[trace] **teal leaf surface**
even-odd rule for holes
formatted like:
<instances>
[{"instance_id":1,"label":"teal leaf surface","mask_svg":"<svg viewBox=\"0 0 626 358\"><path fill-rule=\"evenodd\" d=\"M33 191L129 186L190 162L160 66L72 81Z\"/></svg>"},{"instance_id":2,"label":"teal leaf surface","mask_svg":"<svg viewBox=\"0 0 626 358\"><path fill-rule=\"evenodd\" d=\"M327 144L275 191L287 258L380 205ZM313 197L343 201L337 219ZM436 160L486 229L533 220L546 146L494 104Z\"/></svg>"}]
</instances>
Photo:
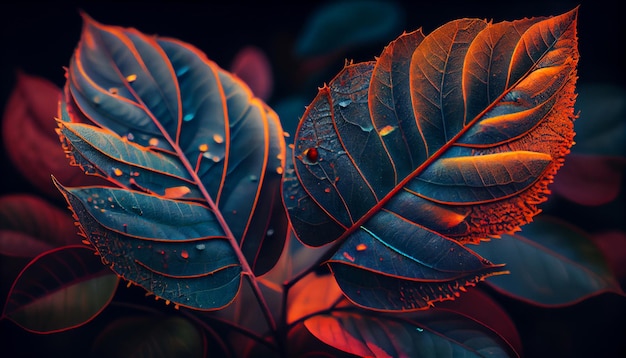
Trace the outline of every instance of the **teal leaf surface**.
<instances>
[{"instance_id":1,"label":"teal leaf surface","mask_svg":"<svg viewBox=\"0 0 626 358\"><path fill-rule=\"evenodd\" d=\"M477 246L473 249L487 259L507 263L511 275L488 278L487 283L502 293L533 304L544 306L557 306L570 305L596 295L609 292L624 295L622 290L600 248L595 245L591 237L581 230L554 218L540 216L533 222L525 226L521 232L513 235L505 235L500 239L495 239Z\"/></svg>"},{"instance_id":2,"label":"teal leaf surface","mask_svg":"<svg viewBox=\"0 0 626 358\"><path fill-rule=\"evenodd\" d=\"M122 277L175 304L205 310L221 308L231 302L238 292L242 275L262 275L278 261L287 234L286 215L280 203L280 185L284 168L286 144L278 116L262 101L254 96L247 85L211 61L197 48L175 39L146 35L135 29L103 25L83 14L84 25L81 39L70 62L63 99L59 106L58 134L72 164L80 167L87 173L105 178L117 188L101 186L72 188L56 183L65 196L82 228L85 236L111 268Z\"/></svg>"},{"instance_id":3,"label":"teal leaf surface","mask_svg":"<svg viewBox=\"0 0 626 358\"><path fill-rule=\"evenodd\" d=\"M327 261L340 287L350 300L358 305L379 310L417 310L427 308L439 301L454 299L463 290L489 276L505 273L504 263L484 259L466 245L517 231L539 212L538 205L547 199L548 187L573 143L573 131L576 72L578 58L576 29L577 13L576 9L561 15L493 23L480 19L461 19L449 22L425 36L421 30L403 34L388 45L374 61L347 64L328 84L323 86L306 110L296 130L292 158L294 180L284 180L283 196L294 230L301 241L310 246L334 245L335 252Z\"/></svg>"}]
</instances>

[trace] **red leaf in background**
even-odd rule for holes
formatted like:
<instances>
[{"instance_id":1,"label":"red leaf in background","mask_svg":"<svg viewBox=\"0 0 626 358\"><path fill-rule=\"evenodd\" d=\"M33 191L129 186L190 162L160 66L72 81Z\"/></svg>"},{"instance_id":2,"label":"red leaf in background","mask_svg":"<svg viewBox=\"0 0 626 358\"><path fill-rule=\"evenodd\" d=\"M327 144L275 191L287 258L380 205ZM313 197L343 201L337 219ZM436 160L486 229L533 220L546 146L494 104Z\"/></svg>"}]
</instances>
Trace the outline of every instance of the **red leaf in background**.
<instances>
[{"instance_id":1,"label":"red leaf in background","mask_svg":"<svg viewBox=\"0 0 626 358\"><path fill-rule=\"evenodd\" d=\"M101 264L100 259L93 255L93 250L84 245L71 245L45 252L33 259L22 271L12 285L0 319L9 319L28 331L39 333L54 333L77 327L88 322L99 314L109 303L117 289L119 278L106 267Z\"/></svg>"},{"instance_id":2,"label":"red leaf in background","mask_svg":"<svg viewBox=\"0 0 626 358\"><path fill-rule=\"evenodd\" d=\"M273 75L270 63L265 52L258 48L253 46L247 46L240 50L235 57L231 65L230 71L246 83L250 88L254 95L265 101L269 99L273 90Z\"/></svg>"},{"instance_id":3,"label":"red leaf in background","mask_svg":"<svg viewBox=\"0 0 626 358\"><path fill-rule=\"evenodd\" d=\"M608 265L622 285L626 284L626 232L616 231L608 231L606 232L598 233L592 236L592 239L606 258L607 265Z\"/></svg>"},{"instance_id":4,"label":"red leaf in background","mask_svg":"<svg viewBox=\"0 0 626 358\"><path fill-rule=\"evenodd\" d=\"M62 182L73 185L87 185L91 183L101 183L101 181L90 176L85 176L78 168L68 166L68 160L59 143L58 136L55 131L57 110L60 89L46 79L24 73L18 71L15 87L6 105L2 120L2 134L8 156L14 165L25 178L45 194L55 197L59 197L59 192L53 184L51 178L52 173Z\"/></svg>"},{"instance_id":5,"label":"red leaf in background","mask_svg":"<svg viewBox=\"0 0 626 358\"><path fill-rule=\"evenodd\" d=\"M470 290L459 299L452 301L444 301L437 305L437 309L444 310L451 310L471 318L490 328L505 340L521 355L523 347L519 333L514 323L505 310L488 295L479 290Z\"/></svg>"},{"instance_id":6,"label":"red leaf in background","mask_svg":"<svg viewBox=\"0 0 626 358\"><path fill-rule=\"evenodd\" d=\"M555 178L555 182L551 187L554 193L578 204L592 206L602 205L610 202L617 198L621 188L624 171L626 168L626 158L617 156L586 155L573 153L568 156L562 168Z\"/></svg>"},{"instance_id":7,"label":"red leaf in background","mask_svg":"<svg viewBox=\"0 0 626 358\"><path fill-rule=\"evenodd\" d=\"M56 247L72 244L79 244L81 240L73 219L66 211L56 207L43 199L35 196L23 194L12 194L0 198L0 254L9 256L26 257L34 257L43 252Z\"/></svg>"}]
</instances>

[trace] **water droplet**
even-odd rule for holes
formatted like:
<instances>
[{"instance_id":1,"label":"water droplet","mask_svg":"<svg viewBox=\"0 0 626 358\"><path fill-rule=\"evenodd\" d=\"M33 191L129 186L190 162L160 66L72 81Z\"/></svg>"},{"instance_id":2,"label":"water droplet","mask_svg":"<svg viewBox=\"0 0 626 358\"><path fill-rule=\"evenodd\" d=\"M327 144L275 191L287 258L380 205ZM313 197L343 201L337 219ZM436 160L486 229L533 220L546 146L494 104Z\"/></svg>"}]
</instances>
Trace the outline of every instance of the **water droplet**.
<instances>
[{"instance_id":1,"label":"water droplet","mask_svg":"<svg viewBox=\"0 0 626 358\"><path fill-rule=\"evenodd\" d=\"M124 175L123 174L122 170L118 168L112 168L113 172L114 175L119 177L120 176Z\"/></svg>"},{"instance_id":2,"label":"water droplet","mask_svg":"<svg viewBox=\"0 0 626 358\"><path fill-rule=\"evenodd\" d=\"M188 113L183 116L183 121L190 121L194 118L195 114L193 113Z\"/></svg>"},{"instance_id":3,"label":"water droplet","mask_svg":"<svg viewBox=\"0 0 626 358\"><path fill-rule=\"evenodd\" d=\"M359 251L363 251L367 249L367 245L361 243L356 246L356 250Z\"/></svg>"},{"instance_id":4,"label":"water droplet","mask_svg":"<svg viewBox=\"0 0 626 358\"><path fill-rule=\"evenodd\" d=\"M133 141L134 140L134 136L133 134L129 132L126 137L128 137L126 138L130 141Z\"/></svg>"},{"instance_id":5,"label":"water droplet","mask_svg":"<svg viewBox=\"0 0 626 358\"><path fill-rule=\"evenodd\" d=\"M278 167L277 166L276 171L278 174L283 174L284 170L282 167Z\"/></svg>"},{"instance_id":6,"label":"water droplet","mask_svg":"<svg viewBox=\"0 0 626 358\"><path fill-rule=\"evenodd\" d=\"M421 332L425 331L424 330L424 329L420 327L416 327L416 331Z\"/></svg>"},{"instance_id":7,"label":"water droplet","mask_svg":"<svg viewBox=\"0 0 626 358\"><path fill-rule=\"evenodd\" d=\"M159 142L158 138L151 138L148 143L149 143L149 145L153 146L157 146Z\"/></svg>"},{"instance_id":8,"label":"water droplet","mask_svg":"<svg viewBox=\"0 0 626 358\"><path fill-rule=\"evenodd\" d=\"M285 131L286 132L283 132L284 137L290 137L290 134L289 133Z\"/></svg>"},{"instance_id":9,"label":"water droplet","mask_svg":"<svg viewBox=\"0 0 626 358\"><path fill-rule=\"evenodd\" d=\"M258 181L258 177L255 175L250 175L249 178L251 182L256 182Z\"/></svg>"},{"instance_id":10,"label":"water droplet","mask_svg":"<svg viewBox=\"0 0 626 358\"><path fill-rule=\"evenodd\" d=\"M109 89L109 93L113 95L117 95L119 92L118 88L114 87L110 88Z\"/></svg>"},{"instance_id":11,"label":"water droplet","mask_svg":"<svg viewBox=\"0 0 626 358\"><path fill-rule=\"evenodd\" d=\"M206 248L205 244L197 244L196 247L197 250L201 251L205 249Z\"/></svg>"},{"instance_id":12,"label":"water droplet","mask_svg":"<svg viewBox=\"0 0 626 358\"><path fill-rule=\"evenodd\" d=\"M395 126L387 125L386 126L382 128L379 132L379 133L381 136L385 136L389 134L395 130L396 128Z\"/></svg>"},{"instance_id":13,"label":"water droplet","mask_svg":"<svg viewBox=\"0 0 626 358\"><path fill-rule=\"evenodd\" d=\"M348 99L338 102L339 106L343 107L344 108L351 104L353 102L349 99Z\"/></svg>"},{"instance_id":14,"label":"water droplet","mask_svg":"<svg viewBox=\"0 0 626 358\"><path fill-rule=\"evenodd\" d=\"M200 144L198 148L200 152L206 152L208 149L208 145L206 144Z\"/></svg>"},{"instance_id":15,"label":"water droplet","mask_svg":"<svg viewBox=\"0 0 626 358\"><path fill-rule=\"evenodd\" d=\"M327 187L327 188L324 189L325 194L326 193L330 193L331 191L331 189Z\"/></svg>"},{"instance_id":16,"label":"water droplet","mask_svg":"<svg viewBox=\"0 0 626 358\"><path fill-rule=\"evenodd\" d=\"M184 249L181 253L181 257L184 259L188 259L189 257L189 255L187 251L185 250Z\"/></svg>"},{"instance_id":17,"label":"water droplet","mask_svg":"<svg viewBox=\"0 0 626 358\"><path fill-rule=\"evenodd\" d=\"M274 234L274 230L272 229L268 229L266 233L266 236L272 236Z\"/></svg>"},{"instance_id":18,"label":"water droplet","mask_svg":"<svg viewBox=\"0 0 626 358\"><path fill-rule=\"evenodd\" d=\"M303 153L305 161L304 160L305 164L315 164L318 162L319 158L319 152L316 147L312 147L310 148L305 149Z\"/></svg>"},{"instance_id":19,"label":"water droplet","mask_svg":"<svg viewBox=\"0 0 626 358\"><path fill-rule=\"evenodd\" d=\"M96 96L98 95L94 96L92 100L95 104L99 104L101 100L100 96Z\"/></svg>"},{"instance_id":20,"label":"water droplet","mask_svg":"<svg viewBox=\"0 0 626 358\"><path fill-rule=\"evenodd\" d=\"M190 69L189 66L184 66L177 69L176 74L179 77L187 73L189 70Z\"/></svg>"},{"instance_id":21,"label":"water droplet","mask_svg":"<svg viewBox=\"0 0 626 358\"><path fill-rule=\"evenodd\" d=\"M131 74L126 77L126 80L129 82L133 82L137 79L137 75L135 74Z\"/></svg>"},{"instance_id":22,"label":"water droplet","mask_svg":"<svg viewBox=\"0 0 626 358\"><path fill-rule=\"evenodd\" d=\"M216 143L220 144L224 142L224 138L220 135L219 134L215 134L213 135L213 139Z\"/></svg>"}]
</instances>

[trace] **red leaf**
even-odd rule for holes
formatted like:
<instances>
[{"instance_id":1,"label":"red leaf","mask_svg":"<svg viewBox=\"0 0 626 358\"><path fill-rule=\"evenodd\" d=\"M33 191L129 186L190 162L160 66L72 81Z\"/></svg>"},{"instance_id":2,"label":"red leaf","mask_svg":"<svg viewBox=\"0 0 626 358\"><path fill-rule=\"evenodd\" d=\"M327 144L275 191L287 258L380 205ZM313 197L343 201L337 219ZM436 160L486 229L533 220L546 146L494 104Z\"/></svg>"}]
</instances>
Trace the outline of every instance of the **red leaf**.
<instances>
[{"instance_id":1,"label":"red leaf","mask_svg":"<svg viewBox=\"0 0 626 358\"><path fill-rule=\"evenodd\" d=\"M607 264L616 276L619 281L626 284L626 233L619 231L608 231L593 235L592 239L606 258Z\"/></svg>"},{"instance_id":2,"label":"red leaf","mask_svg":"<svg viewBox=\"0 0 626 358\"><path fill-rule=\"evenodd\" d=\"M555 182L552 186L554 193L560 195L569 200L578 204L592 206L602 205L610 202L616 199L619 194L626 165L626 157L609 156L587 155L572 153L567 158L562 168L555 178Z\"/></svg>"},{"instance_id":3,"label":"red leaf","mask_svg":"<svg viewBox=\"0 0 626 358\"><path fill-rule=\"evenodd\" d=\"M251 45L240 50L235 57L231 65L230 71L237 76L247 84L256 96L265 101L269 99L273 90L273 74L269 60L264 52L258 48Z\"/></svg>"},{"instance_id":4,"label":"red leaf","mask_svg":"<svg viewBox=\"0 0 626 358\"><path fill-rule=\"evenodd\" d=\"M62 331L77 327L86 323L99 314L109 303L116 291L119 278L101 264L100 260L94 255L92 250L83 245L81 246L74 245L64 247L46 252L33 259L22 271L11 287L7 301L2 314L2 318L7 318L29 331L40 333L50 333Z\"/></svg>"},{"instance_id":5,"label":"red leaf","mask_svg":"<svg viewBox=\"0 0 626 358\"><path fill-rule=\"evenodd\" d=\"M0 198L0 254L12 256L33 257L52 248L72 244L77 244L81 242L77 229L71 216L65 211L36 196L21 194L11 194Z\"/></svg>"},{"instance_id":6,"label":"red leaf","mask_svg":"<svg viewBox=\"0 0 626 358\"><path fill-rule=\"evenodd\" d=\"M451 310L460 313L477 321L491 329L505 340L522 356L522 345L521 338L514 323L505 310L496 302L491 297L479 290L470 290L458 299L453 301L445 301L438 304L436 309Z\"/></svg>"},{"instance_id":7,"label":"red leaf","mask_svg":"<svg viewBox=\"0 0 626 358\"><path fill-rule=\"evenodd\" d=\"M55 131L56 125L55 119L60 93L60 89L47 80L18 71L16 85L7 103L3 117L2 126L2 134L8 156L14 165L23 176L35 186L46 194L57 198L59 194L51 179L51 173L64 182L73 185L85 185L98 182L92 177L85 176L78 168L68 166L68 160L59 143L58 137Z\"/></svg>"}]
</instances>

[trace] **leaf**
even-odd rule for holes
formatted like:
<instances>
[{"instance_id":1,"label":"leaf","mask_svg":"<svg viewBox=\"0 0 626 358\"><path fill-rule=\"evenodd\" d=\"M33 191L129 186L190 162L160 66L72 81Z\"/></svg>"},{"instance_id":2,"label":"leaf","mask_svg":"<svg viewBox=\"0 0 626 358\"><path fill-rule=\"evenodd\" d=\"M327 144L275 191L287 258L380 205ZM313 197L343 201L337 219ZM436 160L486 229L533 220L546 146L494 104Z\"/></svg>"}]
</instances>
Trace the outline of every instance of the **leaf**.
<instances>
[{"instance_id":1,"label":"leaf","mask_svg":"<svg viewBox=\"0 0 626 358\"><path fill-rule=\"evenodd\" d=\"M556 176L554 185L551 187L554 193L580 205L595 206L606 204L616 199L621 191L624 173L626 168L626 157L591 155L587 155L572 153L568 156L563 167Z\"/></svg>"},{"instance_id":2,"label":"leaf","mask_svg":"<svg viewBox=\"0 0 626 358\"><path fill-rule=\"evenodd\" d=\"M221 308L233 301L239 289L241 275L260 275L270 270L280 256L287 234L287 218L280 201L281 180L284 167L286 146L278 117L264 102L254 96L244 83L219 67L193 46L174 39L143 34L136 29L102 25L83 13L84 25L81 39L70 62L63 100L59 107L58 133L72 164L80 166L86 173L105 178L120 188L94 187L66 188L58 183L88 239L114 271L126 279L175 304L197 309L210 310Z\"/></svg>"},{"instance_id":3,"label":"leaf","mask_svg":"<svg viewBox=\"0 0 626 358\"><path fill-rule=\"evenodd\" d=\"M342 1L330 3L319 7L314 12L307 20L303 27L302 32L297 39L294 50L299 57L319 56L344 49L356 47L377 41L387 41L403 27L404 20L402 10L396 3L373 0L367 1Z\"/></svg>"},{"instance_id":4,"label":"leaf","mask_svg":"<svg viewBox=\"0 0 626 358\"><path fill-rule=\"evenodd\" d=\"M489 260L506 261L511 273L507 276L488 278L487 283L503 294L537 305L554 307L573 304L602 293L611 292L622 295L624 294L600 250L588 235L580 230L555 218L538 217L534 222L525 226L521 233L510 236L505 234L501 239L483 243L474 249Z\"/></svg>"},{"instance_id":5,"label":"leaf","mask_svg":"<svg viewBox=\"0 0 626 358\"><path fill-rule=\"evenodd\" d=\"M117 319L107 326L97 338L92 349L91 357L144 357L148 356L165 357L204 357L203 337L196 327L189 321L180 317L126 317Z\"/></svg>"},{"instance_id":6,"label":"leaf","mask_svg":"<svg viewBox=\"0 0 626 358\"><path fill-rule=\"evenodd\" d=\"M85 185L99 183L94 178L86 177L76 168L67 168L67 160L63 151L58 144L58 138L55 132L54 118L57 113L57 107L61 90L48 80L19 71L16 77L16 83L7 102L2 120L2 135L7 155L16 168L28 181L45 194L58 199L58 192L50 180L51 172L70 185Z\"/></svg>"},{"instance_id":7,"label":"leaf","mask_svg":"<svg viewBox=\"0 0 626 358\"><path fill-rule=\"evenodd\" d=\"M471 320L458 315L444 312L432 312L430 318L416 321L390 316L373 316L346 311L337 311L327 314L320 314L306 320L305 325L313 335L330 346L361 357L407 357L460 356L480 357L487 355L494 357L511 357L515 355L508 345L497 336L484 327Z\"/></svg>"},{"instance_id":8,"label":"leaf","mask_svg":"<svg viewBox=\"0 0 626 358\"><path fill-rule=\"evenodd\" d=\"M482 258L465 245L516 231L540 211L536 206L546 200L550 183L573 142L574 94L578 56L576 31L577 13L576 9L556 17L527 19L494 24L480 19L461 19L449 22L425 37L420 30L404 34L387 46L375 61L347 65L328 85L323 86L304 114L294 138L293 169L298 180L284 182L284 200L295 232L305 244L315 246L334 242L336 253L327 261L344 293L358 305L381 310L410 310L427 308L435 302L455 298L463 287L472 285L488 276L504 273L505 269Z\"/></svg>"},{"instance_id":9,"label":"leaf","mask_svg":"<svg viewBox=\"0 0 626 358\"><path fill-rule=\"evenodd\" d=\"M53 248L71 244L80 244L80 239L73 221L66 212L37 196L25 194L8 194L0 198L0 254L13 256L33 258L38 255Z\"/></svg>"},{"instance_id":10,"label":"leaf","mask_svg":"<svg viewBox=\"0 0 626 358\"><path fill-rule=\"evenodd\" d=\"M109 303L116 291L118 282L118 277L110 272L93 254L93 250L83 246L65 246L44 253L38 256L27 265L13 284L10 291L2 316L11 320L28 331L39 333L52 333L71 329L86 323L99 314Z\"/></svg>"},{"instance_id":11,"label":"leaf","mask_svg":"<svg viewBox=\"0 0 626 358\"><path fill-rule=\"evenodd\" d=\"M270 98L274 86L272 69L269 59L263 50L254 46L246 46L237 53L231 64L230 71L245 82L251 89L254 94L259 98L266 101Z\"/></svg>"}]
</instances>

